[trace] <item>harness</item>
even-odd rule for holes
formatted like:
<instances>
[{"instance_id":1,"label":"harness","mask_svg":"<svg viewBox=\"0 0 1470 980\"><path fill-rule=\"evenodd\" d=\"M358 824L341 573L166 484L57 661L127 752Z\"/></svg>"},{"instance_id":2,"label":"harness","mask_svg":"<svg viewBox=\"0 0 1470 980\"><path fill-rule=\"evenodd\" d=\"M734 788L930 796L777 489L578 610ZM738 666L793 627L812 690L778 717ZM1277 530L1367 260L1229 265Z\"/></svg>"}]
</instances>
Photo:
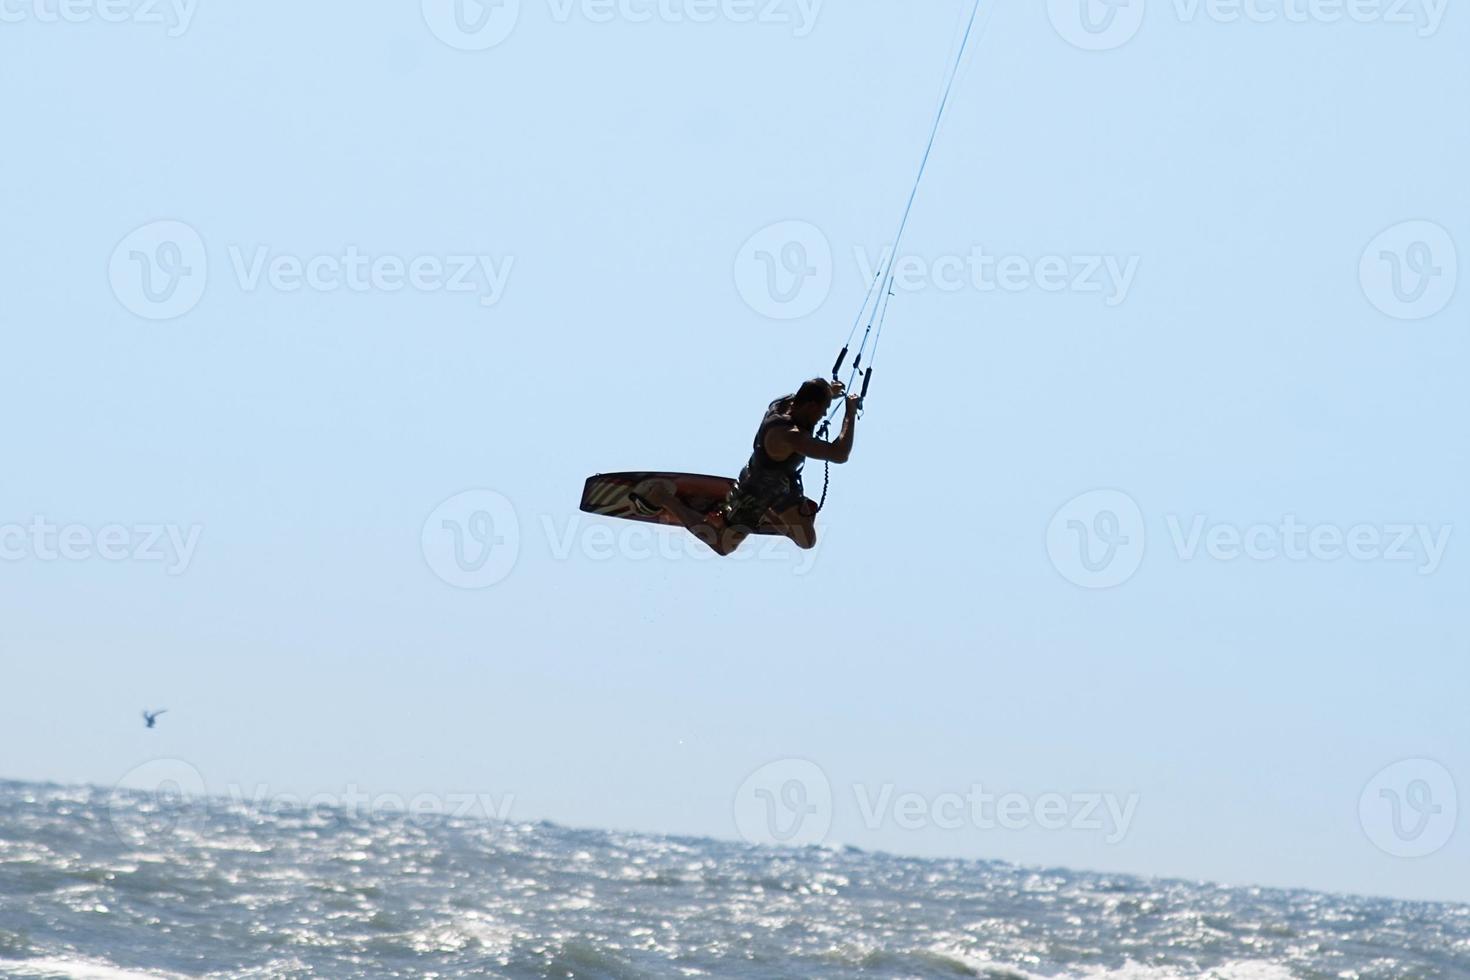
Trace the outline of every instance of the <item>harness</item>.
<instances>
[{"instance_id":1,"label":"harness","mask_svg":"<svg viewBox=\"0 0 1470 980\"><path fill-rule=\"evenodd\" d=\"M806 455L795 453L783 460L774 460L765 447L766 436L775 428L789 428L796 424L787 412L794 396L786 396L770 403L756 434L750 458L725 503L727 518L754 527L767 509L780 506L787 500L798 501L804 496L802 471L806 461Z\"/></svg>"}]
</instances>

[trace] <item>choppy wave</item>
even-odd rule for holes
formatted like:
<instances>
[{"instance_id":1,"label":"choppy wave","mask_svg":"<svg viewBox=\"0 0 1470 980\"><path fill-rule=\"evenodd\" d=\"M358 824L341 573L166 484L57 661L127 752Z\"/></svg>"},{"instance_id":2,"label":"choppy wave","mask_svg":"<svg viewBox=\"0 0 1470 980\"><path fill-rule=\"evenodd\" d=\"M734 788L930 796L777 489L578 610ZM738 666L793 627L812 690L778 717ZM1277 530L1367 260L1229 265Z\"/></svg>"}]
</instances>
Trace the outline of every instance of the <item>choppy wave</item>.
<instances>
[{"instance_id":1,"label":"choppy wave","mask_svg":"<svg viewBox=\"0 0 1470 980\"><path fill-rule=\"evenodd\" d=\"M1289 980L1470 978L1470 908L1016 867L997 863L911 859L845 849L771 850L726 843L461 819L353 818L342 812L264 810L241 803L168 802L150 796L0 782L0 976L95 980L196 977L247 978L481 976L514 978L783 977L987 978L991 980Z\"/></svg>"}]
</instances>

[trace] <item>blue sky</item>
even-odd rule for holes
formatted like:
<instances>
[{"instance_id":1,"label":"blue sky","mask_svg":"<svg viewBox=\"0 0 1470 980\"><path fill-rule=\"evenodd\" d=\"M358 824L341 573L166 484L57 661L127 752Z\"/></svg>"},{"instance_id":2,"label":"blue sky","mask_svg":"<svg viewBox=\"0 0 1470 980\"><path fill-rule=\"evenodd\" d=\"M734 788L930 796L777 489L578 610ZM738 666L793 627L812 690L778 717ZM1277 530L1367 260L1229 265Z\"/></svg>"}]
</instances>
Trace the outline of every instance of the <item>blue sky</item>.
<instances>
[{"instance_id":1,"label":"blue sky","mask_svg":"<svg viewBox=\"0 0 1470 980\"><path fill-rule=\"evenodd\" d=\"M837 473L817 552L749 548L737 562L709 561L682 537L578 516L581 481L599 470L737 471L764 403L831 364L900 213L966 13L963 3L883 4L520 3L488 9L484 32L458 35L448 5L77 5L65 18L29 1L3 4L0 316L6 339L7 478L1 483L0 776L111 785L153 760L177 760L214 793L493 795L513 818L735 838L801 820L803 837L888 850L1470 901L1467 587L1466 300L1456 281L1467 231L1466 22L1433 7L1164 3L1082 6L994 4L971 51L911 222L873 393L852 463ZM1011 796L1007 827L954 801ZM136 718L143 705L172 709L152 732Z\"/></svg>"}]
</instances>

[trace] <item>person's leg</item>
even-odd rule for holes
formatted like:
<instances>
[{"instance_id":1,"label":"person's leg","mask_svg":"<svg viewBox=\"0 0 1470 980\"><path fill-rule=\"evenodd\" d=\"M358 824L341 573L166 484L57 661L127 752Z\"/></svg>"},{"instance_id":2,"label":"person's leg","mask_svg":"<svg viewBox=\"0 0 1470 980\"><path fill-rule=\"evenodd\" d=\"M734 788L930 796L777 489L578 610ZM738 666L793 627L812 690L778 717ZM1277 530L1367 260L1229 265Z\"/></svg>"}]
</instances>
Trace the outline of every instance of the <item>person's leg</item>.
<instances>
[{"instance_id":1,"label":"person's leg","mask_svg":"<svg viewBox=\"0 0 1470 980\"><path fill-rule=\"evenodd\" d=\"M640 486L636 492L650 503L667 511L698 539L722 557L730 555L738 548L748 534L743 528L729 527L711 521L710 515L702 513L677 497L674 486L666 480L650 481L647 486Z\"/></svg>"},{"instance_id":2,"label":"person's leg","mask_svg":"<svg viewBox=\"0 0 1470 980\"><path fill-rule=\"evenodd\" d=\"M813 501L804 498L798 503L794 504L775 514L773 526L804 550L809 550L815 547L817 539L815 524L817 506Z\"/></svg>"}]
</instances>

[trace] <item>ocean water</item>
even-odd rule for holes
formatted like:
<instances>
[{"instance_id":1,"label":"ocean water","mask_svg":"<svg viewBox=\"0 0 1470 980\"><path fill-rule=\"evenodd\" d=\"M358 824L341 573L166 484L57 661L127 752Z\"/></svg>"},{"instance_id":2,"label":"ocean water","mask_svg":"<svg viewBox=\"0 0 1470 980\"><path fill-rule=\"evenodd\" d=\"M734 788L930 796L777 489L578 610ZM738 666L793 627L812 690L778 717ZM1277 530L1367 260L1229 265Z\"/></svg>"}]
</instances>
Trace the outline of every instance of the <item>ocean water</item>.
<instances>
[{"instance_id":1,"label":"ocean water","mask_svg":"<svg viewBox=\"0 0 1470 980\"><path fill-rule=\"evenodd\" d=\"M919 860L842 849L765 850L732 843L445 818L349 818L343 812L263 811L241 803L164 801L142 794L0 782L0 976L80 978L204 977L815 978L1217 978L1223 980L1470 978L1470 906L1416 903L1017 867L989 862Z\"/></svg>"}]
</instances>

